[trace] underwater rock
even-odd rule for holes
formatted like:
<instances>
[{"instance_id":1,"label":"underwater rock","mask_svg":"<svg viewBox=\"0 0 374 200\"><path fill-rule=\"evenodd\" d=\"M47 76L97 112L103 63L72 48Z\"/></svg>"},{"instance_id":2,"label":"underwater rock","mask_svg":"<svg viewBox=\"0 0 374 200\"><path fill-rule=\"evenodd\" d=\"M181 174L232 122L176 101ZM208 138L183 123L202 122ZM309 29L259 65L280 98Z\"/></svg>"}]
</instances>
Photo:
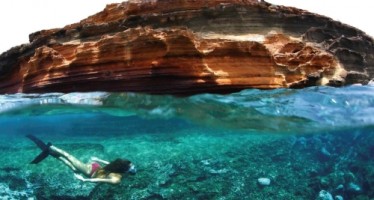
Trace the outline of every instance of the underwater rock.
<instances>
[{"instance_id":1,"label":"underwater rock","mask_svg":"<svg viewBox=\"0 0 374 200\"><path fill-rule=\"evenodd\" d=\"M301 137L297 139L295 144L296 144L301 147L305 149L307 146L307 139L305 137Z\"/></svg>"},{"instance_id":2,"label":"underwater rock","mask_svg":"<svg viewBox=\"0 0 374 200\"><path fill-rule=\"evenodd\" d=\"M317 198L315 199L318 200L333 200L333 199L332 195L328 192L324 190L321 190L319 193Z\"/></svg>"},{"instance_id":3,"label":"underwater rock","mask_svg":"<svg viewBox=\"0 0 374 200\"><path fill-rule=\"evenodd\" d=\"M330 183L330 182L329 178L325 177L323 177L320 179L320 183L321 187L325 188L329 188L328 187Z\"/></svg>"},{"instance_id":4,"label":"underwater rock","mask_svg":"<svg viewBox=\"0 0 374 200\"><path fill-rule=\"evenodd\" d=\"M357 178L356 177L352 172L348 171L349 172L344 173L344 179L346 183L348 183L355 182Z\"/></svg>"},{"instance_id":5,"label":"underwater rock","mask_svg":"<svg viewBox=\"0 0 374 200\"><path fill-rule=\"evenodd\" d=\"M360 186L356 184L351 182L351 184L350 182L347 186L347 191L350 193L359 193L361 192L361 188Z\"/></svg>"},{"instance_id":6,"label":"underwater rock","mask_svg":"<svg viewBox=\"0 0 374 200\"><path fill-rule=\"evenodd\" d=\"M271 180L268 178L258 178L258 180L257 181L259 185L264 186L269 186L271 184Z\"/></svg>"},{"instance_id":7,"label":"underwater rock","mask_svg":"<svg viewBox=\"0 0 374 200\"><path fill-rule=\"evenodd\" d=\"M189 94L205 92L231 92L249 88L258 88L265 89L295 87L299 88L316 85L332 85L337 86L356 83L368 83L374 76L374 44L373 39L360 30L325 17L295 8L273 5L264 1L250 0L243 1L235 0L151 0L131 0L127 2L107 5L104 10L81 21L61 28L37 31L29 36L30 43L14 47L0 55L0 93L32 93L90 91L127 91L166 94Z\"/></svg>"},{"instance_id":8,"label":"underwater rock","mask_svg":"<svg viewBox=\"0 0 374 200\"><path fill-rule=\"evenodd\" d=\"M334 198L334 200L344 200L344 198L340 195L336 195Z\"/></svg>"},{"instance_id":9,"label":"underwater rock","mask_svg":"<svg viewBox=\"0 0 374 200\"><path fill-rule=\"evenodd\" d=\"M159 162L155 162L155 166L157 170L158 169L159 172L158 177L156 184L156 185L161 186L166 185L171 181L171 177L175 172L175 170L172 164L167 164L163 165Z\"/></svg>"},{"instance_id":10,"label":"underwater rock","mask_svg":"<svg viewBox=\"0 0 374 200\"><path fill-rule=\"evenodd\" d=\"M335 190L338 192L343 192L344 190L344 185L343 184L339 184L336 188Z\"/></svg>"},{"instance_id":11,"label":"underwater rock","mask_svg":"<svg viewBox=\"0 0 374 200\"><path fill-rule=\"evenodd\" d=\"M319 152L319 160L322 161L326 161L330 159L332 155L331 154L324 146Z\"/></svg>"},{"instance_id":12,"label":"underwater rock","mask_svg":"<svg viewBox=\"0 0 374 200\"><path fill-rule=\"evenodd\" d=\"M331 153L324 147L323 147L320 152L322 155L328 158L331 157Z\"/></svg>"}]
</instances>

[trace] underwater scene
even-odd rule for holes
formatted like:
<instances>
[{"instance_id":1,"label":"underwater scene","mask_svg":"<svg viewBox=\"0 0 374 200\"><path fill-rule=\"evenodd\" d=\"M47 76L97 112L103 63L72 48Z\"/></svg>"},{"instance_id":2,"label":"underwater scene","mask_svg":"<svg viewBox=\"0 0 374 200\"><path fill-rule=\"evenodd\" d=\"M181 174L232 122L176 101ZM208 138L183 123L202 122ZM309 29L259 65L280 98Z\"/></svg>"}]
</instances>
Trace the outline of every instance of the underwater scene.
<instances>
[{"instance_id":1,"label":"underwater scene","mask_svg":"<svg viewBox=\"0 0 374 200\"><path fill-rule=\"evenodd\" d=\"M150 95L134 93L116 93L98 92L84 93L16 94L0 96L0 199L149 199L217 199L292 200L296 199L339 200L370 200L374 198L374 84L363 86L351 86L342 88L324 87L313 87L305 89L247 90L231 94L204 94L189 96ZM42 152L26 135L32 135L68 152L84 162L90 163L91 156L111 161L121 157L130 160L137 168L137 174L125 174L119 184L83 182L74 177L74 172L64 163L52 156L47 157L36 165L29 163Z\"/></svg>"}]
</instances>

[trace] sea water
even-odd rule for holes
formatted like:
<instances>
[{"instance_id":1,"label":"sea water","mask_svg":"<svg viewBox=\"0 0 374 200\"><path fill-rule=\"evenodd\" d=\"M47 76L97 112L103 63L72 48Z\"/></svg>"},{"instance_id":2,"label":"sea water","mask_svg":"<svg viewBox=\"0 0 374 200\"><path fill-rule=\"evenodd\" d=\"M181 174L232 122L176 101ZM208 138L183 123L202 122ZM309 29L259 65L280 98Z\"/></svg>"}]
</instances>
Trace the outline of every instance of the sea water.
<instances>
[{"instance_id":1,"label":"sea water","mask_svg":"<svg viewBox=\"0 0 374 200\"><path fill-rule=\"evenodd\" d=\"M185 97L166 95L152 95L133 93L116 93L100 92L84 93L16 94L0 96L0 199L278 199L324 199L318 195L326 194L347 199L374 199L374 85L339 88L325 87L314 87L300 90L282 89L264 91L252 89L226 95L204 94ZM32 142L24 136L30 134L65 150L85 162L89 162L92 156L108 160L123 158L131 160L138 169L137 175L125 175L119 185L87 183L77 180L67 166L52 157L47 158L37 165L29 164L40 151ZM266 184L262 184L261 180L266 180Z\"/></svg>"}]
</instances>

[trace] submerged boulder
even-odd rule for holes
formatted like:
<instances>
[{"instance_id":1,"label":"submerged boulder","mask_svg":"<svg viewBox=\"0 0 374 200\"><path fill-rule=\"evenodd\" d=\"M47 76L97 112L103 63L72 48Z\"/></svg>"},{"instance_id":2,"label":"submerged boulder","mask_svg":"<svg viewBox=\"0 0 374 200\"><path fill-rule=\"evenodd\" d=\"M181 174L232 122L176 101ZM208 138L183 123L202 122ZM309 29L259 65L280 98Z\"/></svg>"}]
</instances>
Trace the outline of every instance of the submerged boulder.
<instances>
[{"instance_id":1,"label":"submerged boulder","mask_svg":"<svg viewBox=\"0 0 374 200\"><path fill-rule=\"evenodd\" d=\"M261 177L263 178L258 178L257 181L260 186L269 186L271 184L271 180L268 178Z\"/></svg>"},{"instance_id":2,"label":"submerged boulder","mask_svg":"<svg viewBox=\"0 0 374 200\"><path fill-rule=\"evenodd\" d=\"M271 88L304 87L318 85L329 85L338 86L356 83L368 83L374 76L374 44L373 39L360 30L325 17L295 8L273 5L264 1L250 0L131 0L123 3L107 5L104 10L77 23L68 25L63 28L39 31L30 35L30 43L15 47L0 55L0 93L64 92L89 91L126 91L168 94L190 94L204 92L231 92L248 88L273 89Z\"/></svg>"},{"instance_id":3,"label":"submerged boulder","mask_svg":"<svg viewBox=\"0 0 374 200\"><path fill-rule=\"evenodd\" d=\"M329 191L321 190L318 195L316 199L317 200L333 200L333 198L331 194L332 193L327 192Z\"/></svg>"}]
</instances>

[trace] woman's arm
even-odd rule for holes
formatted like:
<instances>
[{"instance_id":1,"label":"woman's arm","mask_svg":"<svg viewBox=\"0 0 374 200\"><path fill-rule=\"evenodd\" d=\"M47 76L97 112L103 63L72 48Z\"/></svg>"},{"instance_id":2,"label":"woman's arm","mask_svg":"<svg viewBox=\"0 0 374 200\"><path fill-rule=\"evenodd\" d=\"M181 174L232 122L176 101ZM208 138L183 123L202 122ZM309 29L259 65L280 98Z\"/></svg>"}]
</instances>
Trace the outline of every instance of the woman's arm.
<instances>
[{"instance_id":1,"label":"woman's arm","mask_svg":"<svg viewBox=\"0 0 374 200\"><path fill-rule=\"evenodd\" d=\"M96 157L91 157L92 162L93 161L96 161L106 165L110 163L109 162L98 158Z\"/></svg>"},{"instance_id":2,"label":"woman's arm","mask_svg":"<svg viewBox=\"0 0 374 200\"><path fill-rule=\"evenodd\" d=\"M120 183L121 179L121 177L117 176L109 176L109 178L85 178L81 175L77 174L74 174L75 177L80 180L84 182L102 182L107 183L116 184Z\"/></svg>"}]
</instances>

